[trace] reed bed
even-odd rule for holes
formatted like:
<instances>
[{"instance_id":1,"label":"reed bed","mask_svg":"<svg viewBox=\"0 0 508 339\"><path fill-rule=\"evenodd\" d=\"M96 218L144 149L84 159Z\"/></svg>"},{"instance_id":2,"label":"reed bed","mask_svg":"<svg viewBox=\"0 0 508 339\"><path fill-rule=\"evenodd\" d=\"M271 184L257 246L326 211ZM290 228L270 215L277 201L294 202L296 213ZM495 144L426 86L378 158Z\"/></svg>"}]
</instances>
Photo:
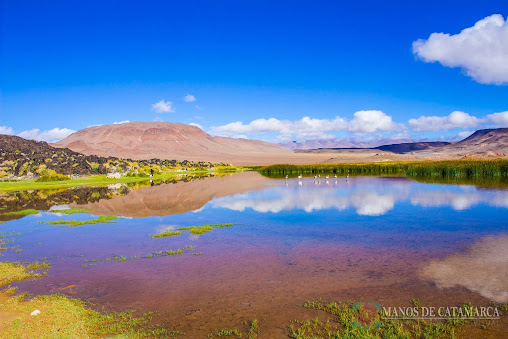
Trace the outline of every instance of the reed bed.
<instances>
[{"instance_id":1,"label":"reed bed","mask_svg":"<svg viewBox=\"0 0 508 339\"><path fill-rule=\"evenodd\" d=\"M472 178L494 178L499 179L508 178L508 159L468 159L466 160L425 161L370 163L317 164L311 165L288 165L284 164L261 167L257 169L261 174L272 177L283 177L287 175L290 177L295 177L301 175L307 176L321 174L334 174L342 176L348 175L392 175L425 178L425 177L442 178L467 179Z\"/></svg>"}]
</instances>

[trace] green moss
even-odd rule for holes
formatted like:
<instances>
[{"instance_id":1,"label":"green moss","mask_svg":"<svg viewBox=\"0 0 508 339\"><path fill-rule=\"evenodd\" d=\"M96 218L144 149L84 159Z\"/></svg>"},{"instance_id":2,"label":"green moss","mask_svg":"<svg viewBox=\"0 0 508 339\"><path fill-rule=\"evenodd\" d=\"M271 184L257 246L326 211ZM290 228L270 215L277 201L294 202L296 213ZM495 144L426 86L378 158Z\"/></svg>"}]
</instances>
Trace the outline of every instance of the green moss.
<instances>
[{"instance_id":1,"label":"green moss","mask_svg":"<svg viewBox=\"0 0 508 339\"><path fill-rule=\"evenodd\" d=\"M159 238L166 237L177 236L181 234L182 233L178 231L166 230L166 231L150 235L151 238Z\"/></svg>"},{"instance_id":2,"label":"green moss","mask_svg":"<svg viewBox=\"0 0 508 339\"><path fill-rule=\"evenodd\" d=\"M70 209L55 210L51 210L48 212L53 213L59 213L68 215L73 214L82 213L86 213L90 211L88 209L76 208L68 208Z\"/></svg>"},{"instance_id":3,"label":"green moss","mask_svg":"<svg viewBox=\"0 0 508 339\"><path fill-rule=\"evenodd\" d=\"M110 223L116 223L115 219L117 219L117 216L103 216L103 215L95 219L87 220L74 220L76 219L66 220L51 221L45 222L39 222L40 224L61 225L67 227L75 227L83 225L93 224Z\"/></svg>"},{"instance_id":4,"label":"green moss","mask_svg":"<svg viewBox=\"0 0 508 339\"><path fill-rule=\"evenodd\" d=\"M38 214L39 212L38 210L32 209L27 209L23 210L11 212L4 213L4 215L27 215Z\"/></svg>"}]
</instances>

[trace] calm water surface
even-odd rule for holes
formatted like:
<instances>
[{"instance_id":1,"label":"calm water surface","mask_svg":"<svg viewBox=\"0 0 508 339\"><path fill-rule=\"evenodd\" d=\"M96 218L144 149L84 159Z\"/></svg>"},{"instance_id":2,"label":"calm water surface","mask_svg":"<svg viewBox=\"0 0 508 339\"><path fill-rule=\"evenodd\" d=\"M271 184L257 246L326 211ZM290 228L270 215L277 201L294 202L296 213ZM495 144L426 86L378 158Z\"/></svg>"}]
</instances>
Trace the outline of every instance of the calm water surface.
<instances>
[{"instance_id":1,"label":"calm water surface","mask_svg":"<svg viewBox=\"0 0 508 339\"><path fill-rule=\"evenodd\" d=\"M486 306L493 301L501 303L508 302L508 190L486 189L477 187L418 183L405 178L359 177L315 180L311 178L283 180L265 178L256 173L241 173L228 176L130 189L121 186L102 188L99 194L80 189L47 197L39 192L2 196L3 205L11 208L33 204L39 208L87 207L91 214L61 215L45 212L8 221L0 226L0 232L22 233L12 237L22 252L4 251L2 260L34 261L46 257L52 264L48 278L18 283L19 288L37 294L60 292L83 299L110 310L136 309L142 311L159 311L157 321L196 337L204 337L214 329L239 326L244 321L257 318L265 337L285 337L290 320L315 318L316 313L300 306L309 299L375 301L384 306L410 306L410 299L417 298L429 306L455 305L467 301ZM200 235L185 233L169 238L153 239L148 236L164 230L212 223L234 223L233 227L222 228ZM115 224L86 225L72 228L52 227L37 222L64 219L91 219L96 215L116 215L120 217ZM142 258L155 251L179 249L187 246L196 247L178 256ZM126 262L104 260L115 256L142 257Z\"/></svg>"}]
</instances>

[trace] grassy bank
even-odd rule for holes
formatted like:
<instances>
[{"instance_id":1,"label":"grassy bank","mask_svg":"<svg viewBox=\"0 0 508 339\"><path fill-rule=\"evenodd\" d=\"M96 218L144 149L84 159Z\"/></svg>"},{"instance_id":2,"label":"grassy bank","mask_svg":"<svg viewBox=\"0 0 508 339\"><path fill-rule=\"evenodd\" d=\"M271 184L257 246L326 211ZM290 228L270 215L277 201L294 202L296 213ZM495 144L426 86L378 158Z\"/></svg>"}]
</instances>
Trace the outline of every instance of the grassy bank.
<instances>
[{"instance_id":1,"label":"grassy bank","mask_svg":"<svg viewBox=\"0 0 508 339\"><path fill-rule=\"evenodd\" d=\"M0 181L0 191L13 191L39 189L57 189L82 186L94 186L99 187L117 183L124 184L128 184L146 181L150 179L155 181L162 180L173 179L185 176L214 174L215 175L225 174L235 172L241 170L241 168L233 168L227 167L227 168L215 170L193 171L189 171L163 172L155 175L151 178L148 176L123 176L119 179L109 178L105 175L97 175L62 181L44 181L30 180L8 181Z\"/></svg>"},{"instance_id":2,"label":"grassy bank","mask_svg":"<svg viewBox=\"0 0 508 339\"><path fill-rule=\"evenodd\" d=\"M2 318L0 325L0 337L5 338L101 338L121 335L122 338L168 337L180 334L162 327L150 325L152 314L148 313L136 318L132 312L110 313L102 313L91 309L90 305L78 299L71 298L61 294L44 295L31 298L26 294L12 295L16 290L12 288L0 290L0 311ZM4 286L16 281L39 278L43 275L39 271L48 267L46 266L6 262L0 262L0 286Z\"/></svg>"},{"instance_id":3,"label":"grassy bank","mask_svg":"<svg viewBox=\"0 0 508 339\"><path fill-rule=\"evenodd\" d=\"M469 159L467 160L426 161L371 163L318 164L312 165L276 165L261 167L257 169L261 174L272 177L283 177L287 175L293 177L300 175L308 176L320 174L334 174L342 176L348 175L393 175L424 178L426 177L463 179L474 178L485 178L508 179L508 159Z\"/></svg>"}]
</instances>

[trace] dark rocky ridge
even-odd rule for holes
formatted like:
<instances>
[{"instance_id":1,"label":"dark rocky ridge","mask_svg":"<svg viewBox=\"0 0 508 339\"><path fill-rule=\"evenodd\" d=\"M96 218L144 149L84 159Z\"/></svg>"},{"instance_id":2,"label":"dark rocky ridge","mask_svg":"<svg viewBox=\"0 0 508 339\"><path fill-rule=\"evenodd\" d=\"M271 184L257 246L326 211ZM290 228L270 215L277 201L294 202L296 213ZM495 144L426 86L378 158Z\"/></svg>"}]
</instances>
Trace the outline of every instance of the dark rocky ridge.
<instances>
[{"instance_id":1,"label":"dark rocky ridge","mask_svg":"<svg viewBox=\"0 0 508 339\"><path fill-rule=\"evenodd\" d=\"M56 148L51 146L47 143L24 139L20 137L8 135L0 135L0 178L14 179L17 177L29 178L38 176L43 169L52 170L65 175L88 175L105 174L111 171L115 171L122 172L130 170L136 170L140 168L153 166L166 167L213 167L214 164L207 162L197 162L170 160L152 159L135 161L131 159L122 159L114 157L105 157L93 155L85 155L71 150L67 148Z\"/></svg>"}]
</instances>

